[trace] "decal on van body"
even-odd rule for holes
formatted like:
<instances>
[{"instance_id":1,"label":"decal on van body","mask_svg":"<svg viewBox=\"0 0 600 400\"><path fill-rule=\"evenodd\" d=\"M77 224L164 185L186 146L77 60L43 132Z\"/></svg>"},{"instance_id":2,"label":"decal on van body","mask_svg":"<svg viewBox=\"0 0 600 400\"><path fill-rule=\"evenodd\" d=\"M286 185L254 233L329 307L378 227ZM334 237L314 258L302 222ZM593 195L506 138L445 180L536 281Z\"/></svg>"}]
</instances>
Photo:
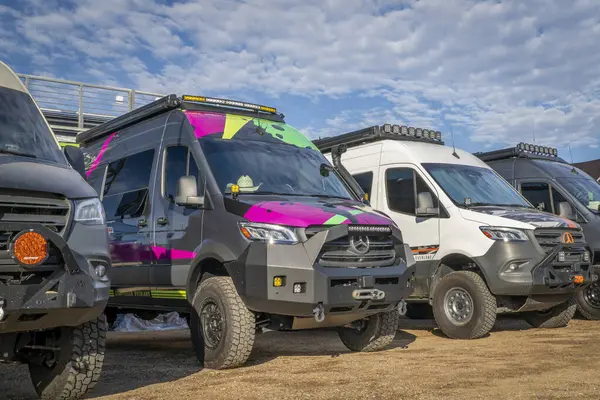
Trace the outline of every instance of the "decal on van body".
<instances>
[{"instance_id":1,"label":"decal on van body","mask_svg":"<svg viewBox=\"0 0 600 400\"><path fill-rule=\"evenodd\" d=\"M507 218L522 222L528 223L537 227L550 228L579 228L579 225L568 219L549 213L535 210L525 209L510 209L495 207L480 207L472 209L473 211L495 216Z\"/></svg>"},{"instance_id":2,"label":"decal on van body","mask_svg":"<svg viewBox=\"0 0 600 400\"><path fill-rule=\"evenodd\" d=\"M86 164L91 163L87 169L86 174L87 179L91 173L97 168L101 161L102 157L108 148L111 141L117 132L110 134L103 144L99 152L95 158L91 158L86 157ZM88 165L85 166L88 167Z\"/></svg>"},{"instance_id":3,"label":"decal on van body","mask_svg":"<svg viewBox=\"0 0 600 400\"><path fill-rule=\"evenodd\" d=\"M307 138L301 133L293 127L285 123L276 122L260 118L255 118L231 114L210 112L190 111L185 111L188 120L193 127L195 136L200 139L207 136L219 136L223 139L247 139L271 142L282 142L302 148L308 148L318 151L317 147Z\"/></svg>"},{"instance_id":4,"label":"decal on van body","mask_svg":"<svg viewBox=\"0 0 600 400\"><path fill-rule=\"evenodd\" d=\"M413 258L417 261L421 261L432 260L435 256L439 249L439 245L425 245L427 246L422 246L410 247L413 254Z\"/></svg>"}]
</instances>

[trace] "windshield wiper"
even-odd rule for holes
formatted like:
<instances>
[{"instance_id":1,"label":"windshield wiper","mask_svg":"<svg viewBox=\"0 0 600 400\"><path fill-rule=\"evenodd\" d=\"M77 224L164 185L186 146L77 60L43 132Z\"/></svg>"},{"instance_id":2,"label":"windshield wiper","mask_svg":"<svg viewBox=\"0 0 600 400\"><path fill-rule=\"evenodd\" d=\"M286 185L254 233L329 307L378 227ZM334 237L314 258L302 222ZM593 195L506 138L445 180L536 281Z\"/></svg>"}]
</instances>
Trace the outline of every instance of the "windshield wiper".
<instances>
[{"instance_id":1,"label":"windshield wiper","mask_svg":"<svg viewBox=\"0 0 600 400\"><path fill-rule=\"evenodd\" d=\"M4 148L0 148L0 154L8 154L20 156L25 157L33 158L37 158L37 155L19 151L17 150L12 150Z\"/></svg>"}]
</instances>

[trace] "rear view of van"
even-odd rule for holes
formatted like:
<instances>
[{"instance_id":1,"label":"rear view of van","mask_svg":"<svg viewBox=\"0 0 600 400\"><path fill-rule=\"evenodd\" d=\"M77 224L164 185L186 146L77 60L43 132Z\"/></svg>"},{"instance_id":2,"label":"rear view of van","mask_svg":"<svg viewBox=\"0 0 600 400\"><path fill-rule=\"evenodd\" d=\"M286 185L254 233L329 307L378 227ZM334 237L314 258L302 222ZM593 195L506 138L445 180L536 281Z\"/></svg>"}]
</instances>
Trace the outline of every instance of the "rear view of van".
<instances>
[{"instance_id":1,"label":"rear view of van","mask_svg":"<svg viewBox=\"0 0 600 400\"><path fill-rule=\"evenodd\" d=\"M86 177L102 198L108 221L113 265L112 294L107 313L132 312L146 319L164 311L178 311L187 317L199 361L211 369L229 368L244 364L252 351L255 334L265 328L284 330L336 327L344 344L353 351L376 351L390 344L396 332L399 315L405 309L404 300L411 292L413 257L394 222L365 204L357 182L335 169L309 140L286 122L274 108L230 100L193 96L170 95L83 133L77 139L86 156Z\"/></svg>"}]
</instances>

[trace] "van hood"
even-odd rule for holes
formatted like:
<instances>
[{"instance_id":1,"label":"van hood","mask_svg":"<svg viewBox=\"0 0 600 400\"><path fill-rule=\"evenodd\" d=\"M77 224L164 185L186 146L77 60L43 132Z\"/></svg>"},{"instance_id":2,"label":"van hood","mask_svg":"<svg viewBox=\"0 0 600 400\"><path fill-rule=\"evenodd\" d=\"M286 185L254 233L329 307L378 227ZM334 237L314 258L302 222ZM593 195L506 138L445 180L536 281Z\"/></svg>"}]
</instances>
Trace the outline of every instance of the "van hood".
<instances>
[{"instance_id":1,"label":"van hood","mask_svg":"<svg viewBox=\"0 0 600 400\"><path fill-rule=\"evenodd\" d=\"M513 226L517 228L527 229L544 228L575 228L580 229L579 225L573 221L550 213L534 209L515 207L483 206L481 207L474 207L467 209L459 208L461 215L466 219L490 225L507 226Z\"/></svg>"},{"instance_id":2,"label":"van hood","mask_svg":"<svg viewBox=\"0 0 600 400\"><path fill-rule=\"evenodd\" d=\"M58 194L71 199L93 197L98 196L94 189L85 181L81 175L71 168L64 166L35 161L23 161L22 157L7 155L0 155L0 188L5 189L24 190Z\"/></svg>"},{"instance_id":3,"label":"van hood","mask_svg":"<svg viewBox=\"0 0 600 400\"><path fill-rule=\"evenodd\" d=\"M310 197L291 197L280 200L266 200L264 196L254 196L244 195L235 200L224 198L225 208L230 212L240 216L251 222L277 224L296 227L307 227L313 225L361 224L368 225L393 225L392 220L370 207L356 201L337 199L322 199Z\"/></svg>"}]
</instances>

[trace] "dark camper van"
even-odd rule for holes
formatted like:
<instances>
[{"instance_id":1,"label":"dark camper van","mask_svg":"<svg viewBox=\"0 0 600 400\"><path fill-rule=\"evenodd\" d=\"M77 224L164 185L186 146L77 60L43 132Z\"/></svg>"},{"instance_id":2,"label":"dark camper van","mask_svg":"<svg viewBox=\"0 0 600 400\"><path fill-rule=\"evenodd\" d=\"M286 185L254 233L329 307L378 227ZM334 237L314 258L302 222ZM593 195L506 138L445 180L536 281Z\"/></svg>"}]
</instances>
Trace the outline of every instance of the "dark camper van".
<instances>
[{"instance_id":1,"label":"dark camper van","mask_svg":"<svg viewBox=\"0 0 600 400\"><path fill-rule=\"evenodd\" d=\"M598 279L600 271L600 184L584 172L559 157L557 148L524 143L520 143L516 147L474 154L484 161L510 183L538 209L575 221L583 230L585 239L592 249L594 269L593 283L576 294L578 312L584 317L591 320L600 320L600 283Z\"/></svg>"},{"instance_id":2,"label":"dark camper van","mask_svg":"<svg viewBox=\"0 0 600 400\"><path fill-rule=\"evenodd\" d=\"M34 388L43 399L79 399L99 381L103 360L107 324L103 312L109 297L110 283L109 279L110 261L107 230L103 209L97 194L86 182L83 155L79 149L70 146L63 152L40 110L18 76L0 61L0 363L27 363Z\"/></svg>"},{"instance_id":3,"label":"dark camper van","mask_svg":"<svg viewBox=\"0 0 600 400\"><path fill-rule=\"evenodd\" d=\"M217 369L239 366L247 361L256 335L263 328L287 330L338 326L341 340L352 351L376 351L390 343L396 332L399 313L404 309L403 299L411 293L412 256L394 222L361 201L364 194L347 172L335 169L307 138L291 126L273 108L234 101L202 97L171 95L77 135L86 157L88 181L100 195L107 215L114 268L112 278L113 296L109 303L109 311L118 309L148 316L148 312L172 310L190 314L189 323L198 358L204 366Z\"/></svg>"}]
</instances>

